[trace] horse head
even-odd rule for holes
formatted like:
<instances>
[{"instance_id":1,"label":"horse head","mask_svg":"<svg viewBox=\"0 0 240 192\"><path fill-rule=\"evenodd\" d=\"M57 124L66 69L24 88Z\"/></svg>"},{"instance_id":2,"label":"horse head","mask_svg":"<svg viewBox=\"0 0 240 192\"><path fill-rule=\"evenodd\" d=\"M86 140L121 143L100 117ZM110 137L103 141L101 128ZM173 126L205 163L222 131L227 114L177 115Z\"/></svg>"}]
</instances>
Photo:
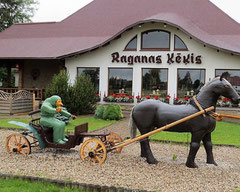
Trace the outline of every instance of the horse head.
<instances>
[{"instance_id":1,"label":"horse head","mask_svg":"<svg viewBox=\"0 0 240 192\"><path fill-rule=\"evenodd\" d=\"M222 75L221 77L217 77L215 78L211 81L206 84L200 91L197 96L198 101L206 106L215 106L217 101L220 96L223 96L229 99L231 99L232 103L237 104L240 102L240 97L236 90L233 87Z\"/></svg>"},{"instance_id":2,"label":"horse head","mask_svg":"<svg viewBox=\"0 0 240 192\"><path fill-rule=\"evenodd\" d=\"M218 94L223 96L229 99L231 99L232 103L237 104L240 102L240 97L236 90L234 88L223 76L223 74L220 78L219 76L219 82L220 83L216 84L215 89L214 91Z\"/></svg>"}]
</instances>

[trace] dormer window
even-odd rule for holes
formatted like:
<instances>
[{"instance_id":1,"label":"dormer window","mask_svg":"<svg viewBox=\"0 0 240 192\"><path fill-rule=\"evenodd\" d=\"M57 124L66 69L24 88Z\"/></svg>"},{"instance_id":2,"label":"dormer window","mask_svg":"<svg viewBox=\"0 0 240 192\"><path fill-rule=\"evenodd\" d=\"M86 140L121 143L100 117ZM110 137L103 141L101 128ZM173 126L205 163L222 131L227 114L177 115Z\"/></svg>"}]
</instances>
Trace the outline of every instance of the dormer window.
<instances>
[{"instance_id":1,"label":"dormer window","mask_svg":"<svg viewBox=\"0 0 240 192\"><path fill-rule=\"evenodd\" d=\"M181 38L176 35L174 35L174 50L177 51L188 51L188 49L186 45L182 40Z\"/></svg>"},{"instance_id":2,"label":"dormer window","mask_svg":"<svg viewBox=\"0 0 240 192\"><path fill-rule=\"evenodd\" d=\"M133 37L135 38L132 38L126 46L124 50L127 51L136 51L137 49L137 36Z\"/></svg>"},{"instance_id":3,"label":"dormer window","mask_svg":"<svg viewBox=\"0 0 240 192\"><path fill-rule=\"evenodd\" d=\"M142 38L141 50L146 51L169 51L170 49L170 32L165 31L161 30L151 30L143 32L141 36Z\"/></svg>"}]
</instances>

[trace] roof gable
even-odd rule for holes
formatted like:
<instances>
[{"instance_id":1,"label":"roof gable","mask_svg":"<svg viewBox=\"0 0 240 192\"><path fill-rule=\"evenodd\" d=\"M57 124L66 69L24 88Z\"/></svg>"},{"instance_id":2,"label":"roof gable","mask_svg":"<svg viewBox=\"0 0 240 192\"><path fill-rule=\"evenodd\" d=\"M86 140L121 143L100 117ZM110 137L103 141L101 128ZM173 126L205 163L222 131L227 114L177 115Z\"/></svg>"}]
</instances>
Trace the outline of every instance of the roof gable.
<instances>
[{"instance_id":1,"label":"roof gable","mask_svg":"<svg viewBox=\"0 0 240 192\"><path fill-rule=\"evenodd\" d=\"M55 58L82 52L89 50L102 45L115 37L130 27L142 22L148 22L152 21L161 22L165 22L175 26L204 43L211 46L228 51L240 54L240 25L224 13L208 0L142 0L94 0L94 1L62 21L53 23L44 23L20 24L14 25L0 34L0 43L4 41L6 46L0 48L0 58L9 57L34 57L38 58L45 57ZM14 50L8 51L15 46L18 51L14 54ZM21 46L26 43L25 49L21 51ZM38 48L38 52L31 52L31 50ZM71 45L67 44L70 38Z\"/></svg>"}]
</instances>

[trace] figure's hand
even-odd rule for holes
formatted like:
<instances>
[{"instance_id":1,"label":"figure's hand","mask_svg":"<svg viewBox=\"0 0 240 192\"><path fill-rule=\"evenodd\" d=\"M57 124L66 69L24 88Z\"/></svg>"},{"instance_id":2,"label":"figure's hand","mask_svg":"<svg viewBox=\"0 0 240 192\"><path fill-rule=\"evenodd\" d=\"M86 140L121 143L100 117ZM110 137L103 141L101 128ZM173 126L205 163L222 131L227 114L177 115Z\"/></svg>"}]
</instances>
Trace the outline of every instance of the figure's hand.
<instances>
[{"instance_id":1,"label":"figure's hand","mask_svg":"<svg viewBox=\"0 0 240 192\"><path fill-rule=\"evenodd\" d=\"M76 116L74 115L69 116L74 120L75 118L76 120Z\"/></svg>"},{"instance_id":2,"label":"figure's hand","mask_svg":"<svg viewBox=\"0 0 240 192\"><path fill-rule=\"evenodd\" d=\"M56 110L57 114L58 113L62 111L62 108L61 107L57 107Z\"/></svg>"}]
</instances>

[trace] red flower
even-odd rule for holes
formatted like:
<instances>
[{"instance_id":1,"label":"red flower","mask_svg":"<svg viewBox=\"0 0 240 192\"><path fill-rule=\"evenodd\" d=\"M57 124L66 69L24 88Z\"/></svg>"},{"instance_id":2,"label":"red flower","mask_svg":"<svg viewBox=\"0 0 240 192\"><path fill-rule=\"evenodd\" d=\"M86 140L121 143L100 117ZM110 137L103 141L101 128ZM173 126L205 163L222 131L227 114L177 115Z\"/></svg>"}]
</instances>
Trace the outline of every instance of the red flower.
<instances>
[{"instance_id":1,"label":"red flower","mask_svg":"<svg viewBox=\"0 0 240 192\"><path fill-rule=\"evenodd\" d=\"M148 96L145 97L148 99L150 99L152 97L148 95Z\"/></svg>"},{"instance_id":2,"label":"red flower","mask_svg":"<svg viewBox=\"0 0 240 192\"><path fill-rule=\"evenodd\" d=\"M122 96L118 95L117 94L117 98L120 98Z\"/></svg>"},{"instance_id":3,"label":"red flower","mask_svg":"<svg viewBox=\"0 0 240 192\"><path fill-rule=\"evenodd\" d=\"M180 100L178 98L174 98L175 102L176 101Z\"/></svg>"},{"instance_id":4,"label":"red flower","mask_svg":"<svg viewBox=\"0 0 240 192\"><path fill-rule=\"evenodd\" d=\"M166 96L166 100L169 100L171 97L172 96L168 95Z\"/></svg>"},{"instance_id":5,"label":"red flower","mask_svg":"<svg viewBox=\"0 0 240 192\"><path fill-rule=\"evenodd\" d=\"M140 99L140 96L136 96L136 99Z\"/></svg>"},{"instance_id":6,"label":"red flower","mask_svg":"<svg viewBox=\"0 0 240 192\"><path fill-rule=\"evenodd\" d=\"M189 99L189 97L185 97L185 100L188 101Z\"/></svg>"},{"instance_id":7,"label":"red flower","mask_svg":"<svg viewBox=\"0 0 240 192\"><path fill-rule=\"evenodd\" d=\"M97 94L95 95L98 97L101 95Z\"/></svg>"},{"instance_id":8,"label":"red flower","mask_svg":"<svg viewBox=\"0 0 240 192\"><path fill-rule=\"evenodd\" d=\"M155 100L158 100L159 99L158 96L155 96Z\"/></svg>"},{"instance_id":9,"label":"red flower","mask_svg":"<svg viewBox=\"0 0 240 192\"><path fill-rule=\"evenodd\" d=\"M116 94L111 95L114 97L116 97Z\"/></svg>"},{"instance_id":10,"label":"red flower","mask_svg":"<svg viewBox=\"0 0 240 192\"><path fill-rule=\"evenodd\" d=\"M229 100L227 98L223 98L222 101L225 102Z\"/></svg>"},{"instance_id":11,"label":"red flower","mask_svg":"<svg viewBox=\"0 0 240 192\"><path fill-rule=\"evenodd\" d=\"M129 99L132 99L134 97L132 96L128 96Z\"/></svg>"},{"instance_id":12,"label":"red flower","mask_svg":"<svg viewBox=\"0 0 240 192\"><path fill-rule=\"evenodd\" d=\"M228 99L229 102L231 102L231 99Z\"/></svg>"},{"instance_id":13,"label":"red flower","mask_svg":"<svg viewBox=\"0 0 240 192\"><path fill-rule=\"evenodd\" d=\"M105 97L106 97L105 93L104 96Z\"/></svg>"}]
</instances>

